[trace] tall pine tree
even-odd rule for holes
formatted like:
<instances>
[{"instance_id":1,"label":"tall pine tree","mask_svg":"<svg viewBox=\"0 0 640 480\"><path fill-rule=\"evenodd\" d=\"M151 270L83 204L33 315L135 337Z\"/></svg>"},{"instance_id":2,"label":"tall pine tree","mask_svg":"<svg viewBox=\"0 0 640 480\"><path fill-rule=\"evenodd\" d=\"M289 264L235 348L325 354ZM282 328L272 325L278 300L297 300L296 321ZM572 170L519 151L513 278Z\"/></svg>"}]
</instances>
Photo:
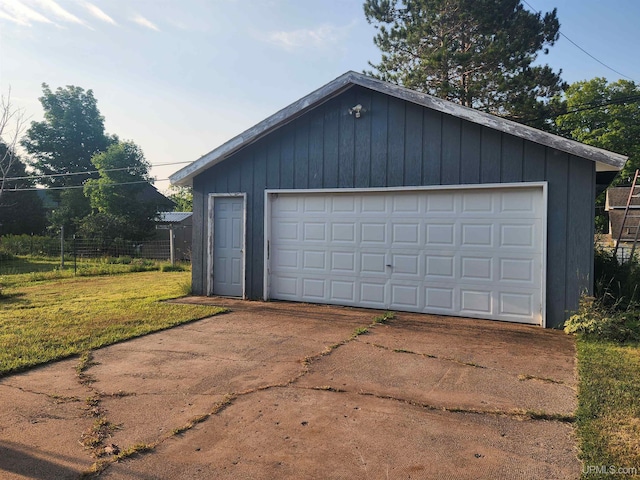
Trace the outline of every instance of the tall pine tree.
<instances>
[{"instance_id":1,"label":"tall pine tree","mask_svg":"<svg viewBox=\"0 0 640 480\"><path fill-rule=\"evenodd\" d=\"M556 73L548 66L533 65L539 53L555 43L559 35L559 24L555 10L544 15L525 10L520 0L365 0L364 10L367 20L379 30L373 41L383 53L379 64L369 63L375 70L373 76L467 106L542 128L549 127L550 110L554 107L547 101L566 87L560 77L560 72Z\"/></svg>"}]
</instances>

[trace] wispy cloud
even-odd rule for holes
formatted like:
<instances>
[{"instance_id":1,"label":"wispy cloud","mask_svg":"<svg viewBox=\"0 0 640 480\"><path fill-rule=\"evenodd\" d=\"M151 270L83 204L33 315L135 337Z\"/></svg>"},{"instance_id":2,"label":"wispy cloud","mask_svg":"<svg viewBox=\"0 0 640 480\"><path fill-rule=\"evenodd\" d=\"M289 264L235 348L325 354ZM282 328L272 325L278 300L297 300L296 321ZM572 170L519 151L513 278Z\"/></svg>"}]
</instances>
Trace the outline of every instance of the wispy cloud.
<instances>
[{"instance_id":1,"label":"wispy cloud","mask_svg":"<svg viewBox=\"0 0 640 480\"><path fill-rule=\"evenodd\" d=\"M0 0L0 12L4 13L3 18L7 18L16 23L27 26L31 26L32 22L37 22L41 23L54 24L54 22L37 11L24 4L18 0Z\"/></svg>"},{"instance_id":2,"label":"wispy cloud","mask_svg":"<svg viewBox=\"0 0 640 480\"><path fill-rule=\"evenodd\" d=\"M81 5L88 10L91 15L100 20L104 22L108 23L112 25L117 25L114 19L107 14L97 6L86 1L79 0Z\"/></svg>"},{"instance_id":3,"label":"wispy cloud","mask_svg":"<svg viewBox=\"0 0 640 480\"><path fill-rule=\"evenodd\" d=\"M4 11L0 9L0 19L4 19L24 26L28 26L30 24L23 19L21 19L17 18L10 15Z\"/></svg>"},{"instance_id":4,"label":"wispy cloud","mask_svg":"<svg viewBox=\"0 0 640 480\"><path fill-rule=\"evenodd\" d=\"M325 24L314 28L285 31L275 31L267 33L264 39L270 43L290 51L303 48L323 48L337 43L346 36L347 32L353 25L339 26Z\"/></svg>"},{"instance_id":5,"label":"wispy cloud","mask_svg":"<svg viewBox=\"0 0 640 480\"><path fill-rule=\"evenodd\" d=\"M146 28L156 31L160 31L160 29L153 23L149 20L138 14L132 18L132 21Z\"/></svg>"},{"instance_id":6,"label":"wispy cloud","mask_svg":"<svg viewBox=\"0 0 640 480\"><path fill-rule=\"evenodd\" d=\"M77 24L87 26L85 22L76 16L66 10L53 0L36 0L36 3L43 9L47 11L60 20L65 22Z\"/></svg>"}]
</instances>

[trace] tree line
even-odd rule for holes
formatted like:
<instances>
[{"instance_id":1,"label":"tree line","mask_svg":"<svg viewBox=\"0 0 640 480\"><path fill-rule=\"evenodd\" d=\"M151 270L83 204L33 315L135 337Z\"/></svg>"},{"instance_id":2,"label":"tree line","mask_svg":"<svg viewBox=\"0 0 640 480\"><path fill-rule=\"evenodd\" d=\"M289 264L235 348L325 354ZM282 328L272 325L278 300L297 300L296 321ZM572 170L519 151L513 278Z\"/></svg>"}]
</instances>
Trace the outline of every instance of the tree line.
<instances>
[{"instance_id":1,"label":"tree line","mask_svg":"<svg viewBox=\"0 0 640 480\"><path fill-rule=\"evenodd\" d=\"M591 145L629 156L629 161L614 182L626 182L640 164L640 89L631 79L609 82L603 78L586 79L569 85L561 79L562 70L556 71L539 61L559 39L560 25L556 9L543 14L525 10L522 0L364 0L364 18L378 30L373 41L382 54L379 63L370 62L372 76ZM140 194L152 180L149 174L150 165L137 145L106 133L93 91L74 86L52 90L44 83L41 101L45 120L31 123L20 143L29 156L23 160L17 156L15 139L2 130L9 120L24 121L10 110L3 99L0 119L0 233L33 233L62 226L85 235L126 233L132 239L143 238L152 228L155 209L141 200ZM19 192L37 184L43 185L56 204L55 210L45 215L36 192ZM173 196L180 208L190 208L190 192L178 189ZM27 166L40 177L37 182L27 174Z\"/></svg>"},{"instance_id":2,"label":"tree line","mask_svg":"<svg viewBox=\"0 0 640 480\"><path fill-rule=\"evenodd\" d=\"M9 134L0 137L0 234L39 234L57 231L63 228L70 234L75 233L85 237L124 238L131 240L142 240L153 234L159 207L156 198L161 198L151 186L150 165L139 146L132 141L123 141L116 135L110 135L105 132L104 121L92 91L75 86L60 87L54 91L46 84L42 84L43 94L39 99L44 112L44 121L33 121L22 136L21 128L25 126L22 112L11 107L10 98L3 99L0 123ZM179 208L187 208L188 191L176 191ZM17 153L19 145L28 154L24 160ZM149 188L156 196L149 195ZM44 188L36 190L37 184Z\"/></svg>"}]
</instances>

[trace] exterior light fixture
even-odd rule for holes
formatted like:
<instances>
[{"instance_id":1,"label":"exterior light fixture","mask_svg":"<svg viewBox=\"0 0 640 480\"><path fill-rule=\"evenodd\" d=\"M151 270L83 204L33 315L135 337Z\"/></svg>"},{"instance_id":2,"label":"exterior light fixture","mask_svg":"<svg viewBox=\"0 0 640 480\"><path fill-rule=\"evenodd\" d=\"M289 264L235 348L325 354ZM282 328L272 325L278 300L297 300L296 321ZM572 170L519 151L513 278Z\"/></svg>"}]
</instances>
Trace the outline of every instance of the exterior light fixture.
<instances>
[{"instance_id":1,"label":"exterior light fixture","mask_svg":"<svg viewBox=\"0 0 640 480\"><path fill-rule=\"evenodd\" d=\"M354 115L356 119L360 118L362 113L366 111L361 104L358 104L353 107L348 109L348 111L350 115Z\"/></svg>"}]
</instances>

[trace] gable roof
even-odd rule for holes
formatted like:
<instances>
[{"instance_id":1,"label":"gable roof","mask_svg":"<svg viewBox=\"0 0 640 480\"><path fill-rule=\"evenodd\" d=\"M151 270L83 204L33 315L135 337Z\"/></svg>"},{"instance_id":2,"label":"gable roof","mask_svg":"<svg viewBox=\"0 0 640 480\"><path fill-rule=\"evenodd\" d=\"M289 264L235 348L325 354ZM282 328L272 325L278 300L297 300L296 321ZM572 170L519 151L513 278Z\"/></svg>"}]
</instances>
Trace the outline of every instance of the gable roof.
<instances>
[{"instance_id":1,"label":"gable roof","mask_svg":"<svg viewBox=\"0 0 640 480\"><path fill-rule=\"evenodd\" d=\"M422 93L376 79L353 71L349 71L320 88L274 114L168 177L173 185L189 185L194 177L223 160L237 151L251 144L278 128L354 86L360 86L472 122L549 147L596 162L596 171L619 171L627 160L626 156L590 146L486 113L482 112Z\"/></svg>"}]
</instances>

